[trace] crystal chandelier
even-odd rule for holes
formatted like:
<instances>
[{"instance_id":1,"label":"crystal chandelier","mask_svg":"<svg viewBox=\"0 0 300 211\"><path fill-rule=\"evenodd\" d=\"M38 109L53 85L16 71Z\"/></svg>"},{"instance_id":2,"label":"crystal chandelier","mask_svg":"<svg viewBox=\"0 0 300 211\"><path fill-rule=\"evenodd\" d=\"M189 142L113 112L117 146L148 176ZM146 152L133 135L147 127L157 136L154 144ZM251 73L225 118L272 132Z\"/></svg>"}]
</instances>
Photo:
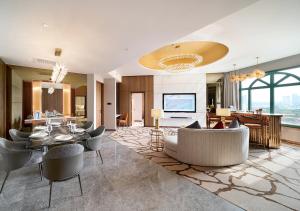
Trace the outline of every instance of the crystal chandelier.
<instances>
[{"instance_id":1,"label":"crystal chandelier","mask_svg":"<svg viewBox=\"0 0 300 211\"><path fill-rule=\"evenodd\" d=\"M53 82L53 86L49 87L48 90L48 94L53 94L55 90L54 88L54 84L62 82L67 73L67 69L63 64L56 62L55 66L53 66L53 69L51 77L51 81ZM55 56L58 57L61 55L62 50L60 48L56 48L55 51Z\"/></svg>"},{"instance_id":2,"label":"crystal chandelier","mask_svg":"<svg viewBox=\"0 0 300 211\"><path fill-rule=\"evenodd\" d=\"M203 57L197 54L176 54L178 55L173 55L161 58L158 63L159 66L163 69L169 72L174 73L184 72L196 67L198 64L202 63L203 59Z\"/></svg>"},{"instance_id":3,"label":"crystal chandelier","mask_svg":"<svg viewBox=\"0 0 300 211\"><path fill-rule=\"evenodd\" d=\"M48 94L50 94L50 95L54 93L54 87L49 87L48 90Z\"/></svg>"},{"instance_id":4,"label":"crystal chandelier","mask_svg":"<svg viewBox=\"0 0 300 211\"><path fill-rule=\"evenodd\" d=\"M51 77L51 81L54 83L61 83L66 75L67 73L67 68L65 68L65 66L61 64L57 63L56 64L53 68L52 76Z\"/></svg>"}]
</instances>

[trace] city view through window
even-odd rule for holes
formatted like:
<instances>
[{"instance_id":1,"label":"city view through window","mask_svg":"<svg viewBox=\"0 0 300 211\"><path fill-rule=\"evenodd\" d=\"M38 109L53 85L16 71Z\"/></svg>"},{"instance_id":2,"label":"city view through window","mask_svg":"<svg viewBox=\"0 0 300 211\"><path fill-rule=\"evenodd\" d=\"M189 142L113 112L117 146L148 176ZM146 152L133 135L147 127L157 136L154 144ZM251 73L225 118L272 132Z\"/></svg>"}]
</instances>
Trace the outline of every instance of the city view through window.
<instances>
[{"instance_id":1,"label":"city view through window","mask_svg":"<svg viewBox=\"0 0 300 211\"><path fill-rule=\"evenodd\" d=\"M296 125L300 126L300 68L293 68L285 70L277 71L266 73L268 75L261 79L247 79L241 83L241 106L242 110L249 111L247 110L254 111L261 108L266 113L276 113L283 114L282 123L289 125Z\"/></svg>"}]
</instances>

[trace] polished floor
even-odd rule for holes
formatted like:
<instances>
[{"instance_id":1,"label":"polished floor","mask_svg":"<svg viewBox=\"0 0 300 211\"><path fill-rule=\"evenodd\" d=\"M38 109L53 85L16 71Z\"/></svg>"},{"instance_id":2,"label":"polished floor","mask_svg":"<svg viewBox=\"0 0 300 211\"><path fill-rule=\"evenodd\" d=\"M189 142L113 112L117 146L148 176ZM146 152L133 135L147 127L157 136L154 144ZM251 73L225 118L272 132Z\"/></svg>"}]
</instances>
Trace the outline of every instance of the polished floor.
<instances>
[{"instance_id":1,"label":"polished floor","mask_svg":"<svg viewBox=\"0 0 300 211\"><path fill-rule=\"evenodd\" d=\"M279 149L271 149L271 150L255 147L250 148L248 160L244 164L226 167L203 167L182 163L170 157L163 152L154 152L149 149L149 145L150 137L149 133L151 128L142 128L124 127L111 134L112 138L120 143L133 149L137 152L143 155L148 159L179 175L195 184L200 188L204 188L209 191L246 210L276 210L280 211L287 210L300 210L300 148L288 145L284 145ZM164 128L165 134L172 135L176 135L177 130L173 128Z\"/></svg>"},{"instance_id":2,"label":"polished floor","mask_svg":"<svg viewBox=\"0 0 300 211\"><path fill-rule=\"evenodd\" d=\"M150 160L146 159L129 148L114 141L105 136L102 152L104 163L102 166L100 159L92 152L85 153L85 165L81 175L84 195L80 197L80 191L77 179L73 179L65 182L53 183L52 204L51 210L160 210L242 210L236 206L208 191L194 184ZM40 181L37 165L32 167L24 168L12 172L8 179L0 198L0 210L42 210L47 209L49 193L48 180ZM4 177L4 172L0 170L0 180L3 181Z\"/></svg>"}]
</instances>

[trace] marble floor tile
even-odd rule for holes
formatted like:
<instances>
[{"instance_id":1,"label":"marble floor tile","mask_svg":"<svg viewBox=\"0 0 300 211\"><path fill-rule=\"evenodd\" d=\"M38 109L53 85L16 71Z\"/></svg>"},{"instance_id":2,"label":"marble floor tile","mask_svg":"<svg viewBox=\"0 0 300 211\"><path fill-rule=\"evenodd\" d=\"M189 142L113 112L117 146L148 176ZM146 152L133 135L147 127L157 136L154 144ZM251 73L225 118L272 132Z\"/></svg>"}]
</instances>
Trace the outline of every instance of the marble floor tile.
<instances>
[{"instance_id":1,"label":"marble floor tile","mask_svg":"<svg viewBox=\"0 0 300 211\"><path fill-rule=\"evenodd\" d=\"M53 183L52 204L51 210L155 210L240 210L242 209L204 189L190 182L182 177L147 159L125 146L118 143L105 136L101 153L104 161L103 165L94 152L85 152L84 168L81 173L81 177L84 195L81 196L77 178L72 179L64 182ZM47 210L49 191L49 185L47 180L40 181L39 174L37 166L32 166L13 171L9 177L0 198L0 210ZM4 172L0 171L0 181L2 182L4 178Z\"/></svg>"},{"instance_id":2,"label":"marble floor tile","mask_svg":"<svg viewBox=\"0 0 300 211\"><path fill-rule=\"evenodd\" d=\"M250 148L248 160L242 164L228 167L204 167L185 164L178 161L170 157L163 152L154 152L149 149L149 145L150 137L149 133L151 128L144 127L136 128L129 127L125 128L120 128L115 132L109 135L118 142L131 148L146 158L179 175L191 182L209 191L246 210L300 210L300 148L288 145L282 145L280 149L264 149ZM165 134L172 135L176 135L177 131L173 128L163 128Z\"/></svg>"}]
</instances>

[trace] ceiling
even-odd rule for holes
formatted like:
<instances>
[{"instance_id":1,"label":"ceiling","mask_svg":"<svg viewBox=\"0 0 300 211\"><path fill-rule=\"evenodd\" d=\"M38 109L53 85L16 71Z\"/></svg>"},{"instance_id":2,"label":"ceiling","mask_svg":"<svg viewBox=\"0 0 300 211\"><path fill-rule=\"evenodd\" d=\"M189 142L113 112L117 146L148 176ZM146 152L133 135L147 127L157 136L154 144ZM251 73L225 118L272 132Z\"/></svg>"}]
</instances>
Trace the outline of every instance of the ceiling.
<instances>
[{"instance_id":1,"label":"ceiling","mask_svg":"<svg viewBox=\"0 0 300 211\"><path fill-rule=\"evenodd\" d=\"M256 2L256 0L188 0L182 1L176 0L111 0L107 1L101 0L87 0L83 1L65 0L10 0L8 1L0 1L0 56L6 63L14 65L51 69L51 65L39 62L35 59L40 59L54 61L54 49L58 47L63 49L60 59L67 66L70 71L85 73L98 73L104 75L110 71L121 68L130 61L135 64L136 71L143 75L143 69L137 65L137 59L144 54L202 28L219 20ZM131 70L121 69L123 73L127 75L132 74Z\"/></svg>"},{"instance_id":2,"label":"ceiling","mask_svg":"<svg viewBox=\"0 0 300 211\"><path fill-rule=\"evenodd\" d=\"M211 73L216 72L224 72L232 70L232 64L236 63L239 68L255 65L255 56L261 57L260 62L265 62L293 55L300 53L300 0L294 0L192 0L181 1L177 0L126 0L112 0L108 1L98 0L75 1L71 0L10 0L8 1L0 1L0 56L6 63L15 65L51 69L51 65L37 62L36 58L46 60L55 61L54 50L57 46L63 49L62 55L60 59L68 67L70 71L84 73L98 73L104 76L109 72L113 70L123 75L133 75L160 74L160 72L147 69L139 65L138 61L140 57L164 45L184 41L212 41L222 43L229 47L229 53L222 59L212 64L194 69L191 73L202 71ZM45 23L49 27L44 27Z\"/></svg>"},{"instance_id":3,"label":"ceiling","mask_svg":"<svg viewBox=\"0 0 300 211\"><path fill-rule=\"evenodd\" d=\"M204 27L179 39L173 41L173 43L188 41L212 41L222 43L229 47L229 53L222 59L214 63L193 70L188 73L204 72L209 73L233 71L233 64L237 64L238 69L255 65L257 56L260 56L259 63L266 62L286 57L293 55L300 54L300 4L300 0L261 0L251 5ZM133 60L118 69L118 72L123 75L161 74L160 72L147 69L138 64L137 60Z\"/></svg>"}]
</instances>

